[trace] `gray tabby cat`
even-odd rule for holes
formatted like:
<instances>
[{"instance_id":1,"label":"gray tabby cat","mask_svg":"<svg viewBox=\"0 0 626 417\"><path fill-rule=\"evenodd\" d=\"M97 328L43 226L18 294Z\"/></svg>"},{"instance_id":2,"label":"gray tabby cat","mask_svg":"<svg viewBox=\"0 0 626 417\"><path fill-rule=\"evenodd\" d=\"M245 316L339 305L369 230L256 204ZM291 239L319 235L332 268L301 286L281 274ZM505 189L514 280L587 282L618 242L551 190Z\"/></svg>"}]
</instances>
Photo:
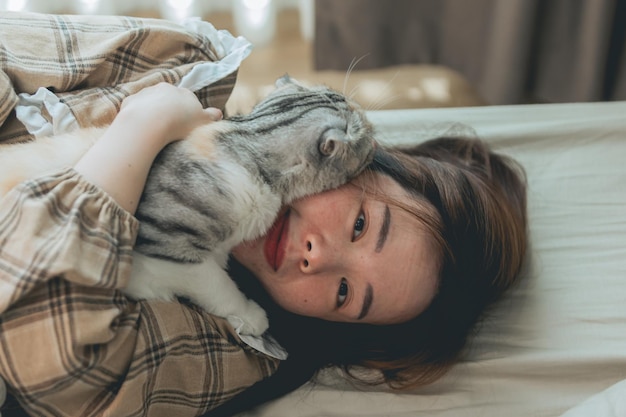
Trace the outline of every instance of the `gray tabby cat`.
<instances>
[{"instance_id":1,"label":"gray tabby cat","mask_svg":"<svg viewBox=\"0 0 626 417\"><path fill-rule=\"evenodd\" d=\"M371 126L360 109L339 93L324 87L307 88L286 76L276 82L276 89L247 115L234 117L197 128L184 140L170 144L158 156L151 169L136 215L140 223L133 259L133 271L125 292L133 298L170 300L182 295L213 314L224 317L236 316L243 321L242 334L260 335L269 327L265 313L256 303L244 296L224 269L231 249L239 243L259 237L269 229L281 207L298 198L340 186L358 174L372 159L375 146ZM38 146L47 158L46 169L53 169L73 164L100 135L102 130L84 129L77 132L18 145L0 145L0 176L5 187L42 173L41 160L30 166L25 161L34 160ZM22 172L11 170L17 160Z\"/></svg>"}]
</instances>

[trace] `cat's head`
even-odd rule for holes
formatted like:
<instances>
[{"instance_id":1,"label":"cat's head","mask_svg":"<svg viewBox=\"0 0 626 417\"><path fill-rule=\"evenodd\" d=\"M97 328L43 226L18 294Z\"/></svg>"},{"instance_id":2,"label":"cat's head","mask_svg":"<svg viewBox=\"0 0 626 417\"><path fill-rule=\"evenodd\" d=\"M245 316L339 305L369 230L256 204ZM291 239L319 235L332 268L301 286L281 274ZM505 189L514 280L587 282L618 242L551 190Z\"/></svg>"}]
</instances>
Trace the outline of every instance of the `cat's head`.
<instances>
[{"instance_id":1,"label":"cat's head","mask_svg":"<svg viewBox=\"0 0 626 417\"><path fill-rule=\"evenodd\" d=\"M264 144L264 153L269 159L272 173L280 176L283 190L287 189L294 192L286 200L340 186L356 176L371 162L376 145L372 126L362 109L344 95L324 86L307 87L286 75L276 80L276 89L255 107L247 119L257 124L255 129L262 137L257 138Z\"/></svg>"}]
</instances>

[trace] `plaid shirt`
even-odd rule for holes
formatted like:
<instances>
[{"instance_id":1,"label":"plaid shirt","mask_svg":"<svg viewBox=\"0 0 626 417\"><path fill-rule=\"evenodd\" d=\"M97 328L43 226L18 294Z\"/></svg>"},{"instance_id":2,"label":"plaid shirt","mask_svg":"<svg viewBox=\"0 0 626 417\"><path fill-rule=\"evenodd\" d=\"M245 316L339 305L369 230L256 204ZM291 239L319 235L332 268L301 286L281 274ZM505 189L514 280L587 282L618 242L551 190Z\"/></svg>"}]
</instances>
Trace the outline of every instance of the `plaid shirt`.
<instances>
[{"instance_id":1,"label":"plaid shirt","mask_svg":"<svg viewBox=\"0 0 626 417\"><path fill-rule=\"evenodd\" d=\"M256 353L242 344L225 320L214 317L191 305L153 301L132 302L118 290L126 284L131 268L131 253L137 230L137 220L119 207L107 194L84 180L73 169L61 173L22 184L0 201L0 361L0 374L24 408L36 416L151 416L162 415L193 416L212 408L258 380L271 374L276 368L276 361Z\"/></svg>"},{"instance_id":2,"label":"plaid shirt","mask_svg":"<svg viewBox=\"0 0 626 417\"><path fill-rule=\"evenodd\" d=\"M72 169L22 184L0 200L0 377L5 381L13 404L15 399L30 414L40 416L196 416L212 408L276 370L278 361L255 351L240 341L229 323L188 304L151 301L130 301L120 291L129 276L132 249L137 231L137 220L118 206L106 193L88 183ZM124 97L142 88L163 81L176 82L198 62L216 59L217 54L202 36L165 21L119 17L50 16L0 12L0 142L33 139L12 114L20 92L33 93L39 86L47 86L67 104L81 126L110 122ZM204 104L223 108L237 74L232 74L195 92Z\"/></svg>"}]
</instances>

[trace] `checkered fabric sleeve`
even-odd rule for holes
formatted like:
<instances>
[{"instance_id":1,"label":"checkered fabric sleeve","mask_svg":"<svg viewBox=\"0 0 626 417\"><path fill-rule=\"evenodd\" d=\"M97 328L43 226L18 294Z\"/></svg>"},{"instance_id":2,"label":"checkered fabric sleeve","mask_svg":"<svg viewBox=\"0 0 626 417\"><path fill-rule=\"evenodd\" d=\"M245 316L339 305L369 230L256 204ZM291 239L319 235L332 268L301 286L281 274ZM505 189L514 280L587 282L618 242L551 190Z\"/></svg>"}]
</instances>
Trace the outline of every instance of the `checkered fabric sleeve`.
<instances>
[{"instance_id":1,"label":"checkered fabric sleeve","mask_svg":"<svg viewBox=\"0 0 626 417\"><path fill-rule=\"evenodd\" d=\"M85 180L71 168L57 174L23 183L0 200L0 374L13 400L33 416L195 416L207 411L276 370L277 362L242 344L226 321L212 316L194 306L177 302L131 301L118 290L125 285L131 269L131 253L137 229L137 220L122 209L105 193Z\"/></svg>"},{"instance_id":2,"label":"checkered fabric sleeve","mask_svg":"<svg viewBox=\"0 0 626 417\"><path fill-rule=\"evenodd\" d=\"M234 86L237 74L237 65L229 66L224 59L226 48L213 37L188 27L164 20L114 16L51 15L22 12L0 12L0 127L0 144L29 140L34 138L17 119L14 111L22 93L33 95L42 87L56 95L71 112L80 127L109 124L117 113L124 98L148 86L163 82L176 84L200 64L224 63L217 71L219 75L205 84L199 83L192 88L204 106L218 107L223 110ZM224 73L230 67L232 72Z\"/></svg>"}]
</instances>

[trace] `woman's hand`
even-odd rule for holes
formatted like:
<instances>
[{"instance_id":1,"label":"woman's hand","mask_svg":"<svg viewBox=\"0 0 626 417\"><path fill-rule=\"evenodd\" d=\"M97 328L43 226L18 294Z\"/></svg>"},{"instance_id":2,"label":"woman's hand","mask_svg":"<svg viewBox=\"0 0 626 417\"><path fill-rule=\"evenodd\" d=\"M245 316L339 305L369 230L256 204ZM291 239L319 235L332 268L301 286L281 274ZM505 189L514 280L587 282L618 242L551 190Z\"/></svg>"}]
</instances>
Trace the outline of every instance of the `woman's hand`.
<instances>
[{"instance_id":1,"label":"woman's hand","mask_svg":"<svg viewBox=\"0 0 626 417\"><path fill-rule=\"evenodd\" d=\"M203 109L200 103L192 92L166 83L163 83L147 88L124 100L118 115L102 136L79 161L75 166L75 170L81 174L89 181L98 186L114 198L121 207L131 213L135 213L151 165L157 155L167 144L186 137L195 127L222 119L222 111L214 108Z\"/></svg>"},{"instance_id":2,"label":"woman's hand","mask_svg":"<svg viewBox=\"0 0 626 417\"><path fill-rule=\"evenodd\" d=\"M173 141L183 139L196 127L222 118L222 112L216 108L203 109L200 102L190 90L177 87L167 83L161 83L154 86L149 87L125 99L122 105L118 117L127 118L134 128L150 132L149 139L162 140L162 147Z\"/></svg>"}]
</instances>

